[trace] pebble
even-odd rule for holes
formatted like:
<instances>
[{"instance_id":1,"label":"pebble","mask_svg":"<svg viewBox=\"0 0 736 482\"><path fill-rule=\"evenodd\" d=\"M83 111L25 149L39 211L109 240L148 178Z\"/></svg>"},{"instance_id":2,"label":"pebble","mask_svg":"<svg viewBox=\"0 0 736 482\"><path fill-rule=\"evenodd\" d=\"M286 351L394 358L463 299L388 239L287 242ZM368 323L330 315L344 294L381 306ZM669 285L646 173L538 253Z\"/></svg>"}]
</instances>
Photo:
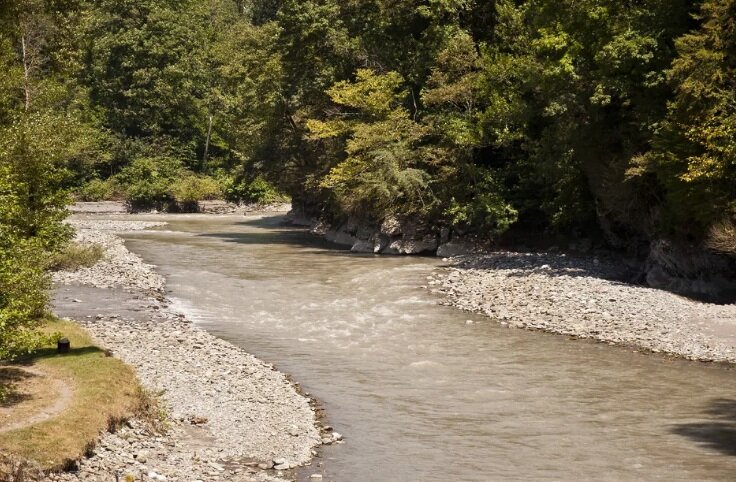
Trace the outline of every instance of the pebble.
<instances>
[{"instance_id":1,"label":"pebble","mask_svg":"<svg viewBox=\"0 0 736 482\"><path fill-rule=\"evenodd\" d=\"M485 314L505 326L536 329L578 338L594 339L605 343L634 346L656 353L667 353L693 360L736 363L736 305L718 305L698 302L661 290L620 282L624 275L617 260L599 256L500 251L491 253L454 258L452 266L439 272L428 284L440 287L437 291L446 297L440 304L449 304L466 311ZM729 336L716 336L725 331Z\"/></svg>"},{"instance_id":2,"label":"pebble","mask_svg":"<svg viewBox=\"0 0 736 482\"><path fill-rule=\"evenodd\" d=\"M62 284L84 284L102 288L122 288L140 301L140 309L135 316L103 313L78 321L95 338L96 342L133 367L144 387L160 396L170 429L164 434L158 433L139 420L131 419L114 433L102 434L91 457L80 460L78 472L52 474L48 480L59 482L85 481L108 482L115 479L115 474L130 474L138 479L147 472L149 480L179 482L223 480L239 482L284 480L266 472L249 471L237 460L269 460L257 465L260 470L284 470L310 463L315 447L321 443L320 433L316 426L316 416L308 398L301 395L284 375L251 355L193 325L184 315L172 311L164 296L165 279L127 249L117 233L163 225L151 222L72 219L71 223L77 230L77 242L101 244L105 251L105 258L95 266L72 272L55 273L55 282Z\"/></svg>"}]
</instances>

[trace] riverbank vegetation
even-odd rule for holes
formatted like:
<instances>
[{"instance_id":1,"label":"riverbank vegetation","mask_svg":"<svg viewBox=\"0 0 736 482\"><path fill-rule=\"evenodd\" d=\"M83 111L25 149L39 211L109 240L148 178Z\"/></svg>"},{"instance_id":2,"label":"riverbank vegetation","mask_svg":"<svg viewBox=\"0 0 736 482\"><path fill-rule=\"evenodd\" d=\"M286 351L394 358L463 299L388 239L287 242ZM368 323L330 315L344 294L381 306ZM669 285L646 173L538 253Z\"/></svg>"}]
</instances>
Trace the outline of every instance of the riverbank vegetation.
<instances>
[{"instance_id":1,"label":"riverbank vegetation","mask_svg":"<svg viewBox=\"0 0 736 482\"><path fill-rule=\"evenodd\" d=\"M560 2L544 0L477 2L465 0L410 2L308 0L63 1L4 2L2 60L6 67L1 116L9 126L18 122L17 111L58 113L67 127L55 136L74 133L73 156L67 158L65 184L87 200L125 198L135 207L187 206L199 199L219 197L249 201L283 191L310 213L336 218L352 215L377 223L388 214L408 214L434 223L494 236L515 228L578 234L601 232L618 241L666 236L698 242L729 233L734 221L734 77L734 2L730 0L644 0L628 4L607 0Z\"/></svg>"},{"instance_id":2,"label":"riverbank vegetation","mask_svg":"<svg viewBox=\"0 0 736 482\"><path fill-rule=\"evenodd\" d=\"M0 3L0 188L0 258L0 358L10 354L15 339L32 346L26 327L42 313L45 279L38 259L60 249L70 236L61 222L70 193L87 200L124 199L135 209L192 209L199 200L220 197L236 201L266 201L288 197L308 215L378 224L389 215L407 215L433 226L494 238L516 231L599 238L618 246L646 245L653 239L667 237L733 256L736 185L736 33L734 0L641 0L637 1L467 0L385 1L285 0L5 0Z\"/></svg>"},{"instance_id":3,"label":"riverbank vegetation","mask_svg":"<svg viewBox=\"0 0 736 482\"><path fill-rule=\"evenodd\" d=\"M644 0L628 4L606 0L563 2L543 0L478 2L463 0L412 2L306 0L64 1L5 2L2 58L9 74L4 81L2 118L12 125L15 111L60 111L75 140L64 183L89 201L123 197L136 206L186 205L210 197L252 200L265 193L286 192L310 213L337 218L352 214L377 223L388 214L408 214L437 223L492 236L514 228L578 234L601 232L618 241L666 236L698 242L728 234L734 222L734 77L734 2L730 0Z\"/></svg>"},{"instance_id":4,"label":"riverbank vegetation","mask_svg":"<svg viewBox=\"0 0 736 482\"><path fill-rule=\"evenodd\" d=\"M14 364L4 366L0 371L0 383L7 385L8 393L0 411L6 412L3 422L18 425L5 432L0 425L0 454L8 454L38 463L44 470L63 469L91 449L100 434L139 412L146 412L144 419L156 420L156 402L139 387L133 370L118 359L109 356L94 344L86 332L75 323L50 318L43 323L42 330L47 333L61 333L71 341L71 351L66 354L57 354L55 343L44 346L30 354L22 357ZM33 389L34 379L39 387L49 393L25 393Z\"/></svg>"}]
</instances>

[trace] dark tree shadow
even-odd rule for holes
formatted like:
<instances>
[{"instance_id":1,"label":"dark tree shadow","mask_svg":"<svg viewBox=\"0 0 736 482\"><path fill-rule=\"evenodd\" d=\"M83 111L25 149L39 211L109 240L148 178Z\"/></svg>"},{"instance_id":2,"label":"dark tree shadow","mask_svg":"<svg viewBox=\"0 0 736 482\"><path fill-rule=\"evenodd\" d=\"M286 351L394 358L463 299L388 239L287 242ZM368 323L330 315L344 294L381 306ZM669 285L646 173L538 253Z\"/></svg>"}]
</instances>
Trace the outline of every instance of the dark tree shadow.
<instances>
[{"instance_id":1,"label":"dark tree shadow","mask_svg":"<svg viewBox=\"0 0 736 482\"><path fill-rule=\"evenodd\" d=\"M570 277L592 277L629 284L639 284L631 281L635 278L635 271L621 261L609 256L600 256L539 252L520 252L498 251L479 257L474 257L459 263L458 268L465 269L511 270L510 277L526 277L537 274L553 277L565 276Z\"/></svg>"},{"instance_id":2,"label":"dark tree shadow","mask_svg":"<svg viewBox=\"0 0 736 482\"><path fill-rule=\"evenodd\" d=\"M712 420L706 422L682 424L672 427L671 432L690 439L699 445L726 455L736 456L736 399L716 399L711 401L708 407L703 413Z\"/></svg>"},{"instance_id":3,"label":"dark tree shadow","mask_svg":"<svg viewBox=\"0 0 736 482\"><path fill-rule=\"evenodd\" d=\"M26 366L32 366L37 361L41 359L60 357L71 357L82 356L95 353L101 354L105 356L109 356L106 351L94 346L85 346L81 347L72 347L67 353L59 354L56 348L49 347L40 349L29 355L22 356L13 361L13 365Z\"/></svg>"},{"instance_id":4,"label":"dark tree shadow","mask_svg":"<svg viewBox=\"0 0 736 482\"><path fill-rule=\"evenodd\" d=\"M0 407L4 408L8 408L33 398L28 394L18 392L18 385L29 379L37 377L38 376L19 368L11 367L0 367Z\"/></svg>"},{"instance_id":5,"label":"dark tree shadow","mask_svg":"<svg viewBox=\"0 0 736 482\"><path fill-rule=\"evenodd\" d=\"M331 242L319 236L311 234L307 228L293 225L282 215L276 215L250 219L235 224L238 225L259 228L265 231L238 232L201 233L196 236L216 238L229 242L246 245L263 245L267 244L280 245L290 245L311 250L323 254L335 254L342 255L349 253L350 247Z\"/></svg>"}]
</instances>

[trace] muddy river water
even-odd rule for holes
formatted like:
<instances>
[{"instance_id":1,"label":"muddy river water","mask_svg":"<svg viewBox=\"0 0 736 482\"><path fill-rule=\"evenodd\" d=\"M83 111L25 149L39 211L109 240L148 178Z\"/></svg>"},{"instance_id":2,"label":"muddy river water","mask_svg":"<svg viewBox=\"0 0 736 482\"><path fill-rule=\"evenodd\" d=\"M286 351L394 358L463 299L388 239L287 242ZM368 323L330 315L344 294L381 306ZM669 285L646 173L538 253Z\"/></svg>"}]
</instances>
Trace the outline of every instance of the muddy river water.
<instances>
[{"instance_id":1,"label":"muddy river water","mask_svg":"<svg viewBox=\"0 0 736 482\"><path fill-rule=\"evenodd\" d=\"M346 438L344 444L325 448L312 467L298 474L301 479L321 471L327 480L343 482L378 481L478 481L521 479L588 480L734 480L736 476L736 372L730 369L640 354L628 349L570 340L561 337L506 328L486 319L437 304L440 298L420 286L442 262L432 258L355 255L328 245L299 229L284 227L280 217L187 216L163 218L171 223L159 230L126 235L127 246L167 275L171 300L198 324L289 373L325 405L329 423Z\"/></svg>"}]
</instances>

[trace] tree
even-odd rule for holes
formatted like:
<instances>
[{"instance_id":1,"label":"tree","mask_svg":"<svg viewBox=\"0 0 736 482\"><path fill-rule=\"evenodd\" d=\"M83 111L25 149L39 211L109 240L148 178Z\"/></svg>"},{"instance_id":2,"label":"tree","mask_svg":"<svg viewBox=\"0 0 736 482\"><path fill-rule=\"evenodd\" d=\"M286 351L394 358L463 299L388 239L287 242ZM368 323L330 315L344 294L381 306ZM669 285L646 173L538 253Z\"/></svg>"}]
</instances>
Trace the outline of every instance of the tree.
<instances>
[{"instance_id":1,"label":"tree","mask_svg":"<svg viewBox=\"0 0 736 482\"><path fill-rule=\"evenodd\" d=\"M676 95L670 103L667 117L656 137L654 150L632 173L653 172L665 188L667 229L701 238L712 224L736 218L736 0L709 0L704 3L697 18L701 24L699 29L683 35L676 42L678 56L667 73Z\"/></svg>"},{"instance_id":2,"label":"tree","mask_svg":"<svg viewBox=\"0 0 736 482\"><path fill-rule=\"evenodd\" d=\"M361 215L377 221L390 214L427 212L435 201L430 186L430 176L422 167L422 151L419 144L426 133L425 128L412 120L409 111L402 105L407 92L402 88L404 80L397 72L379 74L367 69L358 69L355 82L343 81L337 83L327 91L330 97L341 109L325 121L312 119L306 123L313 140L335 139L341 146L344 141L345 159L338 163L320 182L320 186L331 191L342 208L348 213Z\"/></svg>"},{"instance_id":3,"label":"tree","mask_svg":"<svg viewBox=\"0 0 736 482\"><path fill-rule=\"evenodd\" d=\"M105 126L122 137L167 139L182 146L187 153L185 159L193 168L202 160L209 115L203 103L206 86L205 59L204 54L208 41L204 27L209 23L201 10L194 8L195 1L170 0L166 1L101 0L90 19L86 32L87 63L85 83L90 86L90 97L93 104L105 112Z\"/></svg>"}]
</instances>

